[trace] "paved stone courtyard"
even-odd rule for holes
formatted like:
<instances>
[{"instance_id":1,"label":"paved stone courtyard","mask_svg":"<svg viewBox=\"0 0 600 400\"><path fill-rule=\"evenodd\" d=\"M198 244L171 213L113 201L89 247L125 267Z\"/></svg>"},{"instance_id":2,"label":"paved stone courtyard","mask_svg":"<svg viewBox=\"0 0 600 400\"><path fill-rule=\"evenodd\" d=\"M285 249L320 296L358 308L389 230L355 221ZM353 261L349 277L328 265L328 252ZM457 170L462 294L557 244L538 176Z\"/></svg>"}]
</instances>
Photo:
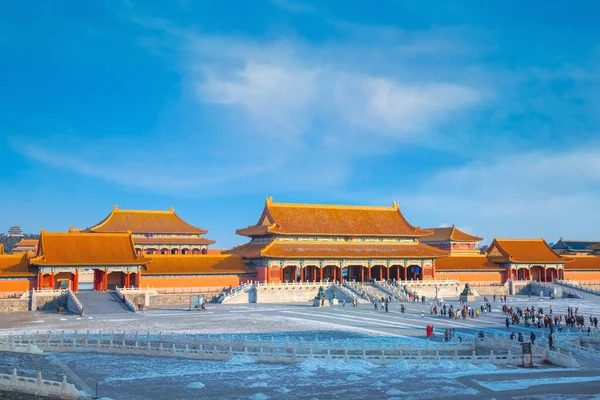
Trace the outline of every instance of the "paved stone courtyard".
<instances>
[{"instance_id":1,"label":"paved stone courtyard","mask_svg":"<svg viewBox=\"0 0 600 400\"><path fill-rule=\"evenodd\" d=\"M393 399L398 398L511 398L534 399L565 398L600 398L600 368L598 361L577 357L582 368L568 369L545 365L530 369L452 364L416 366L402 363L381 367L359 362L352 363L309 361L296 365L257 364L243 358L225 362L149 358L145 357L58 353L41 356L0 353L0 372L16 367L23 372L34 374L39 369L50 379L68 373L69 379L89 392L98 381L101 395L116 399L163 399L232 398L237 399L298 398L302 399L355 398ZM345 341L372 340L376 335L383 341L425 341L425 325L435 325L438 340L442 340L444 329L454 327L458 335L468 338L482 330L487 334L523 331L529 335L530 330L522 325L505 329L502 302L493 302L492 312L481 315L478 319L452 320L429 314L429 304L405 303L406 314L400 313L400 303L391 303L388 313L376 311L369 305L314 308L307 304L280 304L208 305L208 310L191 312L176 308L148 311L138 314L76 316L39 313L3 314L0 334L55 330L77 330L190 332L204 334L301 337L305 340L328 340ZM579 312L585 316L600 315L600 301L587 299L553 300L522 297L513 297L507 302L511 306L553 307L554 314L565 314L568 306L579 307ZM545 329L534 329L539 339ZM471 306L479 306L482 301L477 301Z\"/></svg>"}]
</instances>

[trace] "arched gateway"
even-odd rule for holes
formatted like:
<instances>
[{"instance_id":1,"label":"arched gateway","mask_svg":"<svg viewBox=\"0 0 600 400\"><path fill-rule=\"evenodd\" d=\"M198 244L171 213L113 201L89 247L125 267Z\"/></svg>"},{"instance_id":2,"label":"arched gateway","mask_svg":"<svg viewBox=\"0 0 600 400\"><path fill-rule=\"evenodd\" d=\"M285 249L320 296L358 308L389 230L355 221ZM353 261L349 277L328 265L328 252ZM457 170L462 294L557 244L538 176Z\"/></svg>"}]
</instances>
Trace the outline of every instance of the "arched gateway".
<instances>
[{"instance_id":1,"label":"arched gateway","mask_svg":"<svg viewBox=\"0 0 600 400\"><path fill-rule=\"evenodd\" d=\"M251 237L251 242L226 252L242 256L248 265L256 270L258 280L270 282L309 282L327 280L341 282L345 279L364 281L375 279L426 279L435 277L434 264L435 259L447 255L444 251L418 242L419 238L429 235L433 232L410 225L400 211L397 202L390 207L326 205L275 203L269 197L257 224L236 231L239 235Z\"/></svg>"}]
</instances>

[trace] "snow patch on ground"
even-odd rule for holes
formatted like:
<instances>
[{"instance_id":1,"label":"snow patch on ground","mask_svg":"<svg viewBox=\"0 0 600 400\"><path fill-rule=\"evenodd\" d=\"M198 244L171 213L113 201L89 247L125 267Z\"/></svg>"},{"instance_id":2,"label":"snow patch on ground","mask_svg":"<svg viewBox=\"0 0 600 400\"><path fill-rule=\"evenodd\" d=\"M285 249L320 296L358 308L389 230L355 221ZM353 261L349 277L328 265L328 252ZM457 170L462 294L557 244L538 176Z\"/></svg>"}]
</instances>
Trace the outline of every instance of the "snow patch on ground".
<instances>
[{"instance_id":1,"label":"snow patch on ground","mask_svg":"<svg viewBox=\"0 0 600 400\"><path fill-rule=\"evenodd\" d=\"M230 363L237 364L250 364L255 363L257 362L253 359L252 358L240 355L235 355L237 356L233 356L229 361Z\"/></svg>"},{"instance_id":2,"label":"snow patch on ground","mask_svg":"<svg viewBox=\"0 0 600 400\"><path fill-rule=\"evenodd\" d=\"M292 391L290 390L292 389L289 389L285 387L281 387L277 389L276 388L275 392L282 393L282 394L286 394Z\"/></svg>"},{"instance_id":3,"label":"snow patch on ground","mask_svg":"<svg viewBox=\"0 0 600 400\"><path fill-rule=\"evenodd\" d=\"M269 397L262 393L257 393L247 398L250 400L264 400L269 399Z\"/></svg>"},{"instance_id":4,"label":"snow patch on ground","mask_svg":"<svg viewBox=\"0 0 600 400\"><path fill-rule=\"evenodd\" d=\"M528 388L532 386L556 384L564 384L600 381L600 376L591 376L589 377L569 377L547 378L515 380L493 381L489 381L473 380L478 384L490 390L495 391L520 390Z\"/></svg>"},{"instance_id":5,"label":"snow patch on ground","mask_svg":"<svg viewBox=\"0 0 600 400\"><path fill-rule=\"evenodd\" d=\"M308 359L299 364L302 371L315 372L322 369L323 370L333 372L349 372L357 374L368 374L376 366L373 364L358 360L354 360L347 363L342 360L330 360L326 362L316 359Z\"/></svg>"},{"instance_id":6,"label":"snow patch on ground","mask_svg":"<svg viewBox=\"0 0 600 400\"><path fill-rule=\"evenodd\" d=\"M186 388L193 389L200 389L205 388L205 385L203 383L199 382L192 382L187 385L186 384Z\"/></svg>"},{"instance_id":7,"label":"snow patch on ground","mask_svg":"<svg viewBox=\"0 0 600 400\"><path fill-rule=\"evenodd\" d=\"M253 375L247 377L246 380L253 380L268 379L270 376L268 374L262 373L261 374Z\"/></svg>"},{"instance_id":8,"label":"snow patch on ground","mask_svg":"<svg viewBox=\"0 0 600 400\"><path fill-rule=\"evenodd\" d=\"M248 386L251 388L264 388L268 387L268 384L265 382L256 382Z\"/></svg>"},{"instance_id":9,"label":"snow patch on ground","mask_svg":"<svg viewBox=\"0 0 600 400\"><path fill-rule=\"evenodd\" d=\"M387 391L386 394L391 395L400 395L405 394L405 393L399 390L395 389L391 389Z\"/></svg>"}]
</instances>

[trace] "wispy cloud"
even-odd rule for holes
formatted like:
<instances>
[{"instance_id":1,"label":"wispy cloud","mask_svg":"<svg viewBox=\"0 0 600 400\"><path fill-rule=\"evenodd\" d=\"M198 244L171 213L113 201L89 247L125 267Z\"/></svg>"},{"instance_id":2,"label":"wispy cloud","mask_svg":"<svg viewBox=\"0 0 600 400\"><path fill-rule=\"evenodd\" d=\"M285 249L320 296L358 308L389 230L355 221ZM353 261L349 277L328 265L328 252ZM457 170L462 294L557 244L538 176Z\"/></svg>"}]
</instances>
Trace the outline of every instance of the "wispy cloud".
<instances>
[{"instance_id":1,"label":"wispy cloud","mask_svg":"<svg viewBox=\"0 0 600 400\"><path fill-rule=\"evenodd\" d=\"M558 151L535 151L515 153L511 155L490 155L485 160L473 162L459 167L443 169L426 179L409 195L399 193L395 196L389 192L385 195L400 199L407 207L421 215L427 215L431 222L448 220L468 226L472 234L485 235L488 240L493 236L511 236L516 232L533 237L547 235L551 239L561 236L580 238L593 237L600 220L600 216L593 212L600 200L600 146L596 143L590 143L586 146Z\"/></svg>"},{"instance_id":2,"label":"wispy cloud","mask_svg":"<svg viewBox=\"0 0 600 400\"><path fill-rule=\"evenodd\" d=\"M165 57L181 70L183 78L183 96L192 95L197 109L210 119L213 132L207 133L203 125L201 136L219 139L209 148L202 146L204 157L197 158L192 143L202 143L201 137L194 137L194 126L182 133L174 132L170 140L191 145L170 149L142 146L132 141L125 157L112 146L107 151L113 155L110 160L91 151L84 157L81 153L82 144L61 147L28 145L22 151L29 157L56 167L72 169L78 173L126 185L147 188L182 188L201 191L208 186L225 185L247 191L247 186L230 184L254 179L255 187L269 186L269 190L295 190L314 191L343 187L351 179L356 161L368 156L393 153L395 149L408 143L427 145L437 136L439 128L474 110L488 99L491 89L482 82L461 79L455 74L434 73L427 67L427 56L437 40L444 43L443 50L447 55L453 52L448 36L427 34L424 40L419 33L412 38L404 34L396 36L387 30L352 49L346 42L315 44L291 37L261 40L232 35L215 36L200 33L192 27L181 27L163 19L135 15L128 19L143 31L137 42L153 53ZM152 158L155 173L147 177L145 159ZM211 156L215 146L227 146L224 156ZM367 54L373 62L364 59Z\"/></svg>"},{"instance_id":3,"label":"wispy cloud","mask_svg":"<svg viewBox=\"0 0 600 400\"><path fill-rule=\"evenodd\" d=\"M471 110L486 99L489 89L480 85L448 79L441 74L437 77L428 77L426 64L400 57L396 62L403 63L402 74L369 72L361 58L360 48L356 48L354 58L363 67L354 69L345 47L309 45L305 43L290 41L259 43L232 37L198 37L191 40L194 44L187 55L192 79L200 102L214 102L229 106L247 115L251 123L256 124L259 132L310 136L325 126L337 131L344 136L359 135L413 140L428 135L442 124L462 112ZM383 58L389 47L380 46L378 58Z\"/></svg>"}]
</instances>

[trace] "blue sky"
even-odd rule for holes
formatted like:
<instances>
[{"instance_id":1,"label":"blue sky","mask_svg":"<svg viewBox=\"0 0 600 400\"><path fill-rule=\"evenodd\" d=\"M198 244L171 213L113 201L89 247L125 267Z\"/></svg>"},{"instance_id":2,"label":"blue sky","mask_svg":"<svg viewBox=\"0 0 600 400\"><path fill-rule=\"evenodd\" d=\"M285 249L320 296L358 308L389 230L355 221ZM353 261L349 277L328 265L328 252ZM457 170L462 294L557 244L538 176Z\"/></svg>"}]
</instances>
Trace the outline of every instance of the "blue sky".
<instances>
[{"instance_id":1,"label":"blue sky","mask_svg":"<svg viewBox=\"0 0 600 400\"><path fill-rule=\"evenodd\" d=\"M454 224L489 241L495 236L600 239L600 129L600 3L584 0L574 7L558 1L502 2L458 1L454 2L380 1L376 7L365 1L85 1L5 2L0 18L0 157L1 163L0 230L17 223L27 232L91 226L107 215L115 204L127 209L175 209L186 221L209 230L207 237L217 240L216 248L245 242L234 230L255 223L268 195L276 201L384 205L397 201L409 222L426 228Z\"/></svg>"}]
</instances>

